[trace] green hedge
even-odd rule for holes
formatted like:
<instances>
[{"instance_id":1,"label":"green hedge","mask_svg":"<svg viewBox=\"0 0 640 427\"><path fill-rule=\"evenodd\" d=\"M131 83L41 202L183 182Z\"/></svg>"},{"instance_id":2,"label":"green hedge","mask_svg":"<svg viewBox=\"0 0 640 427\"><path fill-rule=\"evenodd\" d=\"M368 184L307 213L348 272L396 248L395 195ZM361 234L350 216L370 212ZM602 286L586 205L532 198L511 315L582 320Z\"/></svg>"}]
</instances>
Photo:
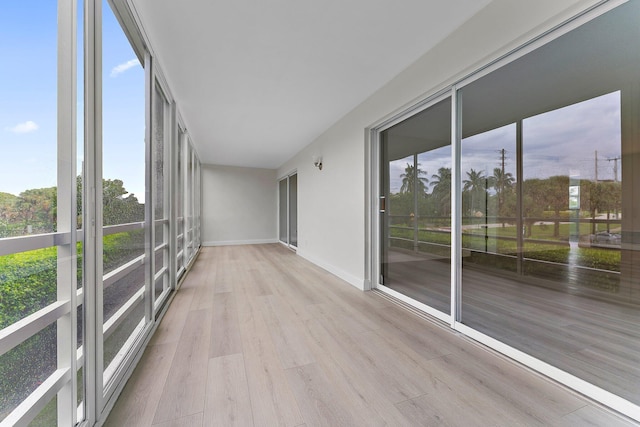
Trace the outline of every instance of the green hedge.
<instances>
[{"instance_id":1,"label":"green hedge","mask_svg":"<svg viewBox=\"0 0 640 427\"><path fill-rule=\"evenodd\" d=\"M4 328L50 304L56 300L57 265L57 248L47 248L38 250L9 255L0 257L0 329Z\"/></svg>"},{"instance_id":2,"label":"green hedge","mask_svg":"<svg viewBox=\"0 0 640 427\"><path fill-rule=\"evenodd\" d=\"M8 326L54 302L57 298L57 248L53 247L0 257L0 329ZM0 357L0 419L28 395L42 381L56 368L56 325L52 324L39 333ZM106 236L103 241L103 267L106 272L144 253L144 230L137 230L132 232L122 233ZM82 246L78 243L78 282L82 280Z\"/></svg>"}]
</instances>

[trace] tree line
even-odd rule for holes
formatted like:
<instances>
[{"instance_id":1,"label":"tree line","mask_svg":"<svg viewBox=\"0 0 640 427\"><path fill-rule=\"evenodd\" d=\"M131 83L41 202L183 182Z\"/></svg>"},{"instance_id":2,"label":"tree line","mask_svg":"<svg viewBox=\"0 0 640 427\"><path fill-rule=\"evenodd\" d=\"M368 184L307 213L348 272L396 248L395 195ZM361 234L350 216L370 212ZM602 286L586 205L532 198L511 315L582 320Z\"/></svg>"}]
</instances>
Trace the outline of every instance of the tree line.
<instances>
[{"instance_id":1,"label":"tree line","mask_svg":"<svg viewBox=\"0 0 640 427\"><path fill-rule=\"evenodd\" d=\"M513 175L500 168L494 168L492 175L486 175L484 171L478 171L472 168L464 174L462 182L462 206L463 216L470 218L494 217L503 223L514 223L517 214L518 200L516 181ZM409 215L415 211L414 190L418 195L418 214L422 217L451 217L451 169L443 166L429 178L427 172L420 169L420 165L408 164L400 176L402 183L398 193L390 194L390 214L395 215ZM569 194L570 178L566 175L557 175L546 178L532 178L522 181L522 215L525 221L525 235L529 236L534 223L552 214L549 220L554 222L554 236L559 236L560 217L569 209ZM613 213L621 212L622 205L622 191L621 182L580 180L579 184L580 192L579 207L583 217L589 216L594 220L598 214L607 213L607 219ZM595 223L591 224L595 232Z\"/></svg>"},{"instance_id":2,"label":"tree line","mask_svg":"<svg viewBox=\"0 0 640 427\"><path fill-rule=\"evenodd\" d=\"M0 238L55 232L57 228L57 187L51 187L25 190L18 195L0 192ZM144 204L140 203L135 195L127 191L122 180L117 179L103 179L103 226L134 222L144 221ZM82 181L79 175L76 180L77 194L77 227L82 229Z\"/></svg>"}]
</instances>

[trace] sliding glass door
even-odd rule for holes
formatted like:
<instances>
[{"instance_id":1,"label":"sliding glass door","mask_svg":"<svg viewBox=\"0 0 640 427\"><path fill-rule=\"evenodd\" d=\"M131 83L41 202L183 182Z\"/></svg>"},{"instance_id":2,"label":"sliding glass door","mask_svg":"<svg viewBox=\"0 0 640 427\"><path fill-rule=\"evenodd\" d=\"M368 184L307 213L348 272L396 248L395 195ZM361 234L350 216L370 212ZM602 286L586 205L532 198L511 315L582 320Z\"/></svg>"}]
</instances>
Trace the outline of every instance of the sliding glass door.
<instances>
[{"instance_id":1,"label":"sliding glass door","mask_svg":"<svg viewBox=\"0 0 640 427\"><path fill-rule=\"evenodd\" d=\"M407 296L440 314L450 315L451 215L451 135L450 131L451 97L433 103L419 113L400 123L381 132L381 187L384 205L381 211L380 259L381 285L403 295Z\"/></svg>"},{"instance_id":2,"label":"sliding glass door","mask_svg":"<svg viewBox=\"0 0 640 427\"><path fill-rule=\"evenodd\" d=\"M298 244L297 225L297 174L293 173L279 181L278 190L279 188L279 240L286 245L290 247L296 248Z\"/></svg>"},{"instance_id":3,"label":"sliding glass door","mask_svg":"<svg viewBox=\"0 0 640 427\"><path fill-rule=\"evenodd\" d=\"M640 16L640 4L632 1L605 14L467 85L458 92L461 106L462 222L462 243L469 256L462 258L462 324L615 395L600 394L615 401L619 397L640 405L640 371L636 363L640 353L640 291L637 263L638 205L635 199L640 183L634 170L639 168L638 109L640 102L640 55L634 45L640 36L636 23ZM466 185L476 177L484 186Z\"/></svg>"},{"instance_id":4,"label":"sliding glass door","mask_svg":"<svg viewBox=\"0 0 640 427\"><path fill-rule=\"evenodd\" d=\"M371 184L379 201L372 215L372 241L378 241L372 277L378 288L446 321L454 328L635 419L640 413L640 370L636 361L640 358L640 237L640 206L636 198L640 187L640 52L636 46L640 36L640 2L628 2L606 11L595 11L558 35L549 34L521 51L456 83L445 95L428 100L402 117L376 129L372 159L376 166L378 185Z\"/></svg>"}]
</instances>

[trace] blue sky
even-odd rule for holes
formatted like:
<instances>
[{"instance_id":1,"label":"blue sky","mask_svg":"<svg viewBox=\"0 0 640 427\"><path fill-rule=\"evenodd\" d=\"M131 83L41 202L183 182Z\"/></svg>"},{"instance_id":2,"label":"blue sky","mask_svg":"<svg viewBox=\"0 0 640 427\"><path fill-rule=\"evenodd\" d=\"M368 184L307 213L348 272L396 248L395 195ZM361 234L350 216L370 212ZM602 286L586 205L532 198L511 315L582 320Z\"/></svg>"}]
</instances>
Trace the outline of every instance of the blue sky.
<instances>
[{"instance_id":1,"label":"blue sky","mask_svg":"<svg viewBox=\"0 0 640 427\"><path fill-rule=\"evenodd\" d=\"M24 0L19 2L4 2L0 16L0 57L4 58L0 71L0 167L0 191L17 195L26 189L56 186L57 70L57 13L55 1ZM103 165L105 178L124 180L125 188L144 200L144 72L105 0L103 8ZM82 160L83 116L82 46L79 42L78 93L78 123L79 127L78 174Z\"/></svg>"},{"instance_id":2,"label":"blue sky","mask_svg":"<svg viewBox=\"0 0 640 427\"><path fill-rule=\"evenodd\" d=\"M614 160L609 160L621 156L621 142L620 92L614 92L596 98L528 118L523 121L523 170L524 178L543 178L555 175L578 175L582 179L595 179L595 151L598 151L598 180L614 179ZM505 171L516 175L516 130L515 123L495 129L462 140L461 163L463 179L471 168L491 175L495 167L501 167L501 149L506 149ZM436 173L439 167L451 167L451 147L447 146L417 156L421 169L427 172L425 176L429 179ZM406 167L407 162L412 162L412 157L395 161L390 166L390 183L392 192L399 191L402 181L400 177ZM621 178L621 162L617 161L619 181Z\"/></svg>"}]
</instances>

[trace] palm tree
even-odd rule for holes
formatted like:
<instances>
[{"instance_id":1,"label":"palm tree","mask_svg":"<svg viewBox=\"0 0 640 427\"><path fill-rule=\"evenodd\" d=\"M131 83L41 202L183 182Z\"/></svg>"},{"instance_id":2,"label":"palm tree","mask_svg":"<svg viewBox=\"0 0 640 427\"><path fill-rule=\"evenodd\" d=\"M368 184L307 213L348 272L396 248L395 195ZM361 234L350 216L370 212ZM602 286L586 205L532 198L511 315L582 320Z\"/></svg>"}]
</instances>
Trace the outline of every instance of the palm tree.
<instances>
[{"instance_id":1,"label":"palm tree","mask_svg":"<svg viewBox=\"0 0 640 427\"><path fill-rule=\"evenodd\" d=\"M506 172L500 168L494 168L492 177L490 177L490 184L496 191L498 202L498 216L504 216L503 208L504 204L504 199L505 191L509 191L512 187L515 181L515 179L510 172ZM502 225L504 228L505 224L503 221Z\"/></svg>"},{"instance_id":2,"label":"palm tree","mask_svg":"<svg viewBox=\"0 0 640 427\"><path fill-rule=\"evenodd\" d=\"M440 207L440 211L443 216L446 216L450 214L451 174L451 168L442 167L438 169L438 173L433 175L432 176L430 184L433 188L432 193L436 200L436 204Z\"/></svg>"},{"instance_id":3,"label":"palm tree","mask_svg":"<svg viewBox=\"0 0 640 427\"><path fill-rule=\"evenodd\" d=\"M471 196L471 210L474 211L474 200L479 200L479 197L474 197L481 195L479 194L484 193L487 187L487 177L483 173L483 171L477 171L472 168L470 171L466 172L468 178L463 181L463 191L468 192Z\"/></svg>"},{"instance_id":4,"label":"palm tree","mask_svg":"<svg viewBox=\"0 0 640 427\"><path fill-rule=\"evenodd\" d=\"M420 164L417 164L417 168L407 162L407 166L404 173L399 176L402 178L402 185L400 189L400 193L413 193L414 189L417 185L418 194L426 194L426 184L428 183L428 179L420 176L426 175L427 171L423 171L419 168Z\"/></svg>"}]
</instances>

